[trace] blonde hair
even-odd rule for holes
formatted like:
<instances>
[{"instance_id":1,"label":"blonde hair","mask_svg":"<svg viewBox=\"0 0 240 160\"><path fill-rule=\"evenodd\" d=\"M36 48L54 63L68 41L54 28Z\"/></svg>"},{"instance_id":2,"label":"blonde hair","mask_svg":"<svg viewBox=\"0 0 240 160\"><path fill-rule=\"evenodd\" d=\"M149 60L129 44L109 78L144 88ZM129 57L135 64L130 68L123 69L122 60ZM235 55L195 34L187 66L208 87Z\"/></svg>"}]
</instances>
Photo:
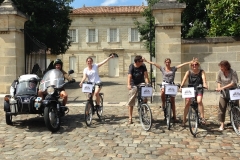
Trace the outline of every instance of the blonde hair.
<instances>
[{"instance_id":1,"label":"blonde hair","mask_svg":"<svg viewBox=\"0 0 240 160\"><path fill-rule=\"evenodd\" d=\"M193 59L189 65L190 69L193 63L199 64L198 65L200 69L200 66L201 68L200 63L196 57L195 59Z\"/></svg>"}]
</instances>

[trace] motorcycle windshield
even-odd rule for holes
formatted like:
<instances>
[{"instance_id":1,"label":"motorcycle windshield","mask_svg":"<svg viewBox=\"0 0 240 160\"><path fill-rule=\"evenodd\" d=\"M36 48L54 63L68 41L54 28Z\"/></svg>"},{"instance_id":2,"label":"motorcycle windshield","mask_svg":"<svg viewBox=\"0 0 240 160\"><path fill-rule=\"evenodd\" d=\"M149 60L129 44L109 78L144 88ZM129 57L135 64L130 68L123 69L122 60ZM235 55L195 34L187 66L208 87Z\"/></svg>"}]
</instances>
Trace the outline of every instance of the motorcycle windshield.
<instances>
[{"instance_id":1,"label":"motorcycle windshield","mask_svg":"<svg viewBox=\"0 0 240 160\"><path fill-rule=\"evenodd\" d=\"M54 86L54 88L62 88L62 86L64 83L64 78L63 74L60 70L56 69L51 69L53 70L49 70L43 77L43 78L40 83L39 90L44 91L50 86Z\"/></svg>"},{"instance_id":2,"label":"motorcycle windshield","mask_svg":"<svg viewBox=\"0 0 240 160\"><path fill-rule=\"evenodd\" d=\"M37 85L34 83L27 81L22 81L18 83L16 89L16 96L23 95L37 95Z\"/></svg>"}]
</instances>

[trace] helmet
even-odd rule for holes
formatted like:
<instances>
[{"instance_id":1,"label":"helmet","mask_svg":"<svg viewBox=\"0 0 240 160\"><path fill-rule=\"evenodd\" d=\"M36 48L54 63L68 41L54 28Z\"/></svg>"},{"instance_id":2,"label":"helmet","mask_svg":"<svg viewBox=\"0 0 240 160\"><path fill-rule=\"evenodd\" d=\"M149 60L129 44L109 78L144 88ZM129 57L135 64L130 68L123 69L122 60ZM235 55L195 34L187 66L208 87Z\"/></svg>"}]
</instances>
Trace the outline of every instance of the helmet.
<instances>
[{"instance_id":1,"label":"helmet","mask_svg":"<svg viewBox=\"0 0 240 160\"><path fill-rule=\"evenodd\" d=\"M56 59L53 64L55 69L56 64L60 64L62 69L63 65L63 61L62 63L61 59Z\"/></svg>"},{"instance_id":2,"label":"helmet","mask_svg":"<svg viewBox=\"0 0 240 160\"><path fill-rule=\"evenodd\" d=\"M35 88L37 86L38 80L35 78L30 78L29 83L29 87L31 88Z\"/></svg>"},{"instance_id":3,"label":"helmet","mask_svg":"<svg viewBox=\"0 0 240 160\"><path fill-rule=\"evenodd\" d=\"M30 78L29 82L35 83L37 86L38 80L37 79L33 77L34 78Z\"/></svg>"}]
</instances>

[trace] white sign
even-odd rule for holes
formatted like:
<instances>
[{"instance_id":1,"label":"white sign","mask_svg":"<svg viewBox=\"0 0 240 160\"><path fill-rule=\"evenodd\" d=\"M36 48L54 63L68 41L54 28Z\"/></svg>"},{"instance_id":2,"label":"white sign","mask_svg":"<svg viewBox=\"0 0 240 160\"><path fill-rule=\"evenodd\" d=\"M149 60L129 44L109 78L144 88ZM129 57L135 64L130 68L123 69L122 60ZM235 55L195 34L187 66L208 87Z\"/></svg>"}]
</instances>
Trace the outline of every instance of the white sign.
<instances>
[{"instance_id":1,"label":"white sign","mask_svg":"<svg viewBox=\"0 0 240 160\"><path fill-rule=\"evenodd\" d=\"M195 97L195 94L194 87L188 87L186 88L182 88L182 98L190 98Z\"/></svg>"},{"instance_id":2,"label":"white sign","mask_svg":"<svg viewBox=\"0 0 240 160\"><path fill-rule=\"evenodd\" d=\"M94 84L84 84L86 83L82 84L82 92L87 93L92 93L93 85Z\"/></svg>"},{"instance_id":3,"label":"white sign","mask_svg":"<svg viewBox=\"0 0 240 160\"><path fill-rule=\"evenodd\" d=\"M141 96L144 97L151 97L152 95L152 87L141 87Z\"/></svg>"},{"instance_id":4,"label":"white sign","mask_svg":"<svg viewBox=\"0 0 240 160\"><path fill-rule=\"evenodd\" d=\"M174 85L165 85L164 89L165 87L165 94L168 95L176 95L178 90L178 86Z\"/></svg>"},{"instance_id":5,"label":"white sign","mask_svg":"<svg viewBox=\"0 0 240 160\"><path fill-rule=\"evenodd\" d=\"M232 100L240 100L240 89L236 89L232 90L229 90L230 98Z\"/></svg>"}]
</instances>

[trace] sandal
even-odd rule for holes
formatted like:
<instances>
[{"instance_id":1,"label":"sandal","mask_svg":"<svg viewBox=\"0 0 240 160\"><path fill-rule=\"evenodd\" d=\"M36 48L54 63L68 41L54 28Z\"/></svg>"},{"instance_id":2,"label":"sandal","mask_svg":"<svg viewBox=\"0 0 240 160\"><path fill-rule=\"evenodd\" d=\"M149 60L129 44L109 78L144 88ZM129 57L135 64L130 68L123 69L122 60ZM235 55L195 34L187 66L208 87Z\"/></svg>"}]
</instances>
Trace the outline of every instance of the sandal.
<instances>
[{"instance_id":1,"label":"sandal","mask_svg":"<svg viewBox=\"0 0 240 160\"><path fill-rule=\"evenodd\" d=\"M185 127L185 125L187 121L188 120L183 120L182 124L180 125L183 127Z\"/></svg>"},{"instance_id":2,"label":"sandal","mask_svg":"<svg viewBox=\"0 0 240 160\"><path fill-rule=\"evenodd\" d=\"M129 117L128 124L132 124L132 119L130 118Z\"/></svg>"},{"instance_id":3,"label":"sandal","mask_svg":"<svg viewBox=\"0 0 240 160\"><path fill-rule=\"evenodd\" d=\"M206 119L205 118L201 118L201 124L205 125L206 123Z\"/></svg>"},{"instance_id":4,"label":"sandal","mask_svg":"<svg viewBox=\"0 0 240 160\"><path fill-rule=\"evenodd\" d=\"M171 120L175 123L179 123L180 121L174 117L172 117Z\"/></svg>"}]
</instances>

